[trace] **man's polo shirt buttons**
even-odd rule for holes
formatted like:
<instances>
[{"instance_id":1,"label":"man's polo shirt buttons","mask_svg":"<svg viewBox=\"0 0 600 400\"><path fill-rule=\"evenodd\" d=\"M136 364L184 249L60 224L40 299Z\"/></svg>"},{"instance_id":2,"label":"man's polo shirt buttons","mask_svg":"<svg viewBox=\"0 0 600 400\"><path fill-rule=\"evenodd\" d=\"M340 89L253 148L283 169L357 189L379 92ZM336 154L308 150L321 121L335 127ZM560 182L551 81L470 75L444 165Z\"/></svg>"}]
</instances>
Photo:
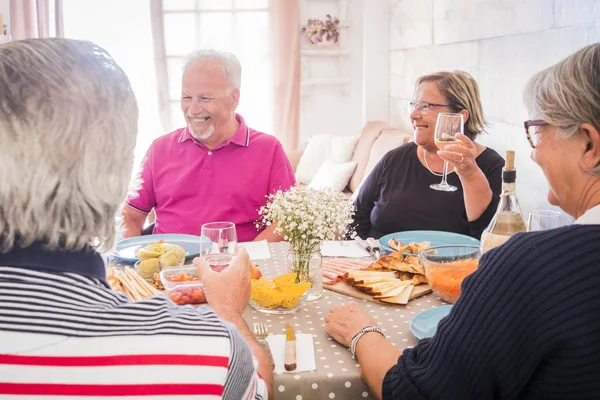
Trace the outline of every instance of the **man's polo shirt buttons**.
<instances>
[{"instance_id":1,"label":"man's polo shirt buttons","mask_svg":"<svg viewBox=\"0 0 600 400\"><path fill-rule=\"evenodd\" d=\"M209 156L212 155L212 151L208 151L208 154Z\"/></svg>"}]
</instances>

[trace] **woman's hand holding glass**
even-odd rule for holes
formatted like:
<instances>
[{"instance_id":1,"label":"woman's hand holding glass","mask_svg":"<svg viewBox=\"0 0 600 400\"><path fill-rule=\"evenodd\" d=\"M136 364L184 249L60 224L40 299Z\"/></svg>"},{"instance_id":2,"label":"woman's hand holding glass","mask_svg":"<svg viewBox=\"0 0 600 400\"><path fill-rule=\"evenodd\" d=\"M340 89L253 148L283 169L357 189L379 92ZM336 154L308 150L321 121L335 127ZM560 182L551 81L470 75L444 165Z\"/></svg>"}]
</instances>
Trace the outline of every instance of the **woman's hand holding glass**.
<instances>
[{"instance_id":1,"label":"woman's hand holding glass","mask_svg":"<svg viewBox=\"0 0 600 400\"><path fill-rule=\"evenodd\" d=\"M235 224L228 222L213 222L202 225L201 232L200 253L200 257L217 272L221 271L231 264L237 251L237 237Z\"/></svg>"},{"instance_id":2,"label":"woman's hand holding glass","mask_svg":"<svg viewBox=\"0 0 600 400\"><path fill-rule=\"evenodd\" d=\"M462 133L458 133L454 136L460 143L452 144L445 146L442 150L438 150L438 154L441 159L447 162L450 167L454 168L454 170L461 179L467 178L478 170L478 167L475 161L477 154L477 149L475 143Z\"/></svg>"}]
</instances>

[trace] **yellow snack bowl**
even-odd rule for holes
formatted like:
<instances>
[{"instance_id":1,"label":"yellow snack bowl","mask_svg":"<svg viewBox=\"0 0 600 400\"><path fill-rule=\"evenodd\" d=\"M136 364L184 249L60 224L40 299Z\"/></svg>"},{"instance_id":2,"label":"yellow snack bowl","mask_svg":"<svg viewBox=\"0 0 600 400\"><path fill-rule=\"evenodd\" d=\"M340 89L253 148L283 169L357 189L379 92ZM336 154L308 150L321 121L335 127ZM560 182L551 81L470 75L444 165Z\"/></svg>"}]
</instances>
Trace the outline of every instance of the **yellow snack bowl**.
<instances>
[{"instance_id":1,"label":"yellow snack bowl","mask_svg":"<svg viewBox=\"0 0 600 400\"><path fill-rule=\"evenodd\" d=\"M311 282L294 283L297 274L292 273L282 275L275 278L271 281L263 277L256 280L251 280L251 288L250 305L255 309L264 313L277 314L286 314L295 312L300 307L307 296L307 291L311 286Z\"/></svg>"}]
</instances>

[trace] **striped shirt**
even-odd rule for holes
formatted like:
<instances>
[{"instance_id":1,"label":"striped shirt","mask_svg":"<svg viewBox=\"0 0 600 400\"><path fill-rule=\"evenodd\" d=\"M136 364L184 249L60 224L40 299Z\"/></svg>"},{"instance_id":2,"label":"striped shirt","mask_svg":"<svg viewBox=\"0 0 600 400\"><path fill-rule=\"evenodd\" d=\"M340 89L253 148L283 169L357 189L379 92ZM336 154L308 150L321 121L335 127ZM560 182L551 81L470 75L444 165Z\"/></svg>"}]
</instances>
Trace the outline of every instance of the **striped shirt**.
<instances>
[{"instance_id":1,"label":"striped shirt","mask_svg":"<svg viewBox=\"0 0 600 400\"><path fill-rule=\"evenodd\" d=\"M96 253L54 253L35 247L0 255L0 399L40 399L127 398L236 399L267 399L266 385L257 372L257 364L247 344L232 324L223 321L208 307L177 306L163 295L131 304L124 295L112 291L106 282L102 258Z\"/></svg>"}]
</instances>

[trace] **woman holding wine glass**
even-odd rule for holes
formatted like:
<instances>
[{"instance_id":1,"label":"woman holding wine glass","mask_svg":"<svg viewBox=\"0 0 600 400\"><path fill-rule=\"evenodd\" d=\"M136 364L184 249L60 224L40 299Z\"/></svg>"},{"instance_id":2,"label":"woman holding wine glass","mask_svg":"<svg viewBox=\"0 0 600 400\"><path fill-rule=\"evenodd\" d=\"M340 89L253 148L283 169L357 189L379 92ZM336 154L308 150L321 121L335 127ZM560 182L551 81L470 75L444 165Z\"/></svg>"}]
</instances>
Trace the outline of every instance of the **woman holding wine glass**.
<instances>
[{"instance_id":1,"label":"woman holding wine glass","mask_svg":"<svg viewBox=\"0 0 600 400\"><path fill-rule=\"evenodd\" d=\"M362 238L371 237L377 238L393 232L413 230L437 230L464 234L479 238L496 211L501 188L501 171L505 161L496 152L476 142L476 137L484 130L486 123L481 105L478 84L468 73L461 71L440 72L420 77L416 82L414 98L408 105L414 132L414 142L403 145L387 153L376 166L361 187L355 202L356 211L354 223L357 234ZM439 130L438 141L436 145L436 128L439 116L441 125L446 124L450 130ZM446 163L448 173L444 180L444 167ZM456 121L462 119L462 123Z\"/></svg>"}]
</instances>

